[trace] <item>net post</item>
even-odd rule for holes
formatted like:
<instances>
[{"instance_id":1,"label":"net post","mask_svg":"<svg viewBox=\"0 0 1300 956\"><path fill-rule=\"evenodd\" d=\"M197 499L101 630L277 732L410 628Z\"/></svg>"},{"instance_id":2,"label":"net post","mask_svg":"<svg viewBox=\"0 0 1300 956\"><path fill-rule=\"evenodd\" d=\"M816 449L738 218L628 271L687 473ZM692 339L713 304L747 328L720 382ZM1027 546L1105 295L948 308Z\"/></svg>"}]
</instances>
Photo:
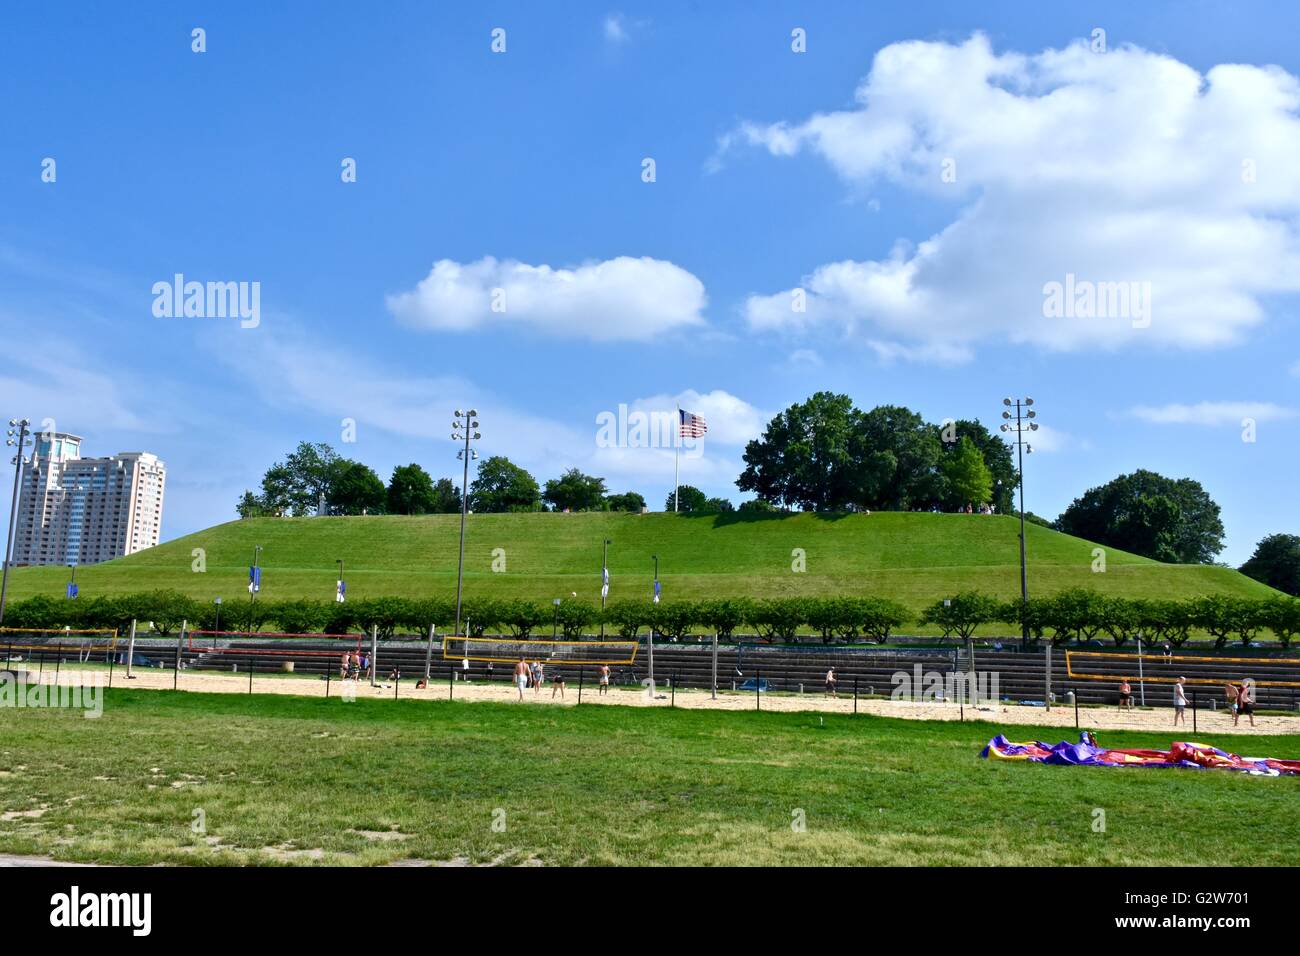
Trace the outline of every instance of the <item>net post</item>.
<instances>
[{"instance_id":1,"label":"net post","mask_svg":"<svg viewBox=\"0 0 1300 956\"><path fill-rule=\"evenodd\" d=\"M1197 691L1193 689L1192 701L1193 717L1193 732L1196 733L1197 729L1197 708L1198 698Z\"/></svg>"},{"instance_id":2,"label":"net post","mask_svg":"<svg viewBox=\"0 0 1300 956\"><path fill-rule=\"evenodd\" d=\"M10 665L11 661L12 647L12 639L8 643L6 653L6 669L8 669Z\"/></svg>"},{"instance_id":3,"label":"net post","mask_svg":"<svg viewBox=\"0 0 1300 956\"><path fill-rule=\"evenodd\" d=\"M675 692L677 681L677 674L675 671L671 679L670 695L671 693L670 702L670 707L675 707Z\"/></svg>"},{"instance_id":4,"label":"net post","mask_svg":"<svg viewBox=\"0 0 1300 956\"><path fill-rule=\"evenodd\" d=\"M432 653L436 625L431 623L429 629L426 651L424 671L424 680L426 687L430 678Z\"/></svg>"},{"instance_id":5,"label":"net post","mask_svg":"<svg viewBox=\"0 0 1300 956\"><path fill-rule=\"evenodd\" d=\"M137 621L133 618L131 622L128 645L127 660L126 664L127 668L126 676L128 680L133 679L133 667L134 651L137 627Z\"/></svg>"},{"instance_id":6,"label":"net post","mask_svg":"<svg viewBox=\"0 0 1300 956\"><path fill-rule=\"evenodd\" d=\"M372 625L371 634L371 652L369 664L370 676L370 680L372 688L376 686L377 658L377 625Z\"/></svg>"},{"instance_id":7,"label":"net post","mask_svg":"<svg viewBox=\"0 0 1300 956\"><path fill-rule=\"evenodd\" d=\"M583 689L585 673L585 666L580 666L580 673L577 704L581 705Z\"/></svg>"},{"instance_id":8,"label":"net post","mask_svg":"<svg viewBox=\"0 0 1300 956\"><path fill-rule=\"evenodd\" d=\"M186 634L188 621L183 619L181 630L178 635L176 650L176 657L174 663L174 676L173 689L177 691L183 643Z\"/></svg>"},{"instance_id":9,"label":"net post","mask_svg":"<svg viewBox=\"0 0 1300 956\"><path fill-rule=\"evenodd\" d=\"M400 683L400 668L394 681L394 700L398 699L398 690Z\"/></svg>"},{"instance_id":10,"label":"net post","mask_svg":"<svg viewBox=\"0 0 1300 956\"><path fill-rule=\"evenodd\" d=\"M761 710L761 685L762 683L761 670L756 672L755 683L756 706L756 710Z\"/></svg>"},{"instance_id":11,"label":"net post","mask_svg":"<svg viewBox=\"0 0 1300 956\"><path fill-rule=\"evenodd\" d=\"M251 695L253 691L253 677L252 656L251 653L246 656L246 662L248 670L249 678L248 693Z\"/></svg>"},{"instance_id":12,"label":"net post","mask_svg":"<svg viewBox=\"0 0 1300 956\"><path fill-rule=\"evenodd\" d=\"M1051 689L1052 657L1052 642L1047 642L1045 649L1045 695L1044 700L1046 711L1050 713L1052 696Z\"/></svg>"},{"instance_id":13,"label":"net post","mask_svg":"<svg viewBox=\"0 0 1300 956\"><path fill-rule=\"evenodd\" d=\"M57 687L59 683L59 677L63 647L61 644L56 644L56 668L53 682L55 687Z\"/></svg>"},{"instance_id":14,"label":"net post","mask_svg":"<svg viewBox=\"0 0 1300 956\"><path fill-rule=\"evenodd\" d=\"M115 654L110 651L105 654L108 658L109 673L108 678L108 688L112 688L113 673L115 661Z\"/></svg>"},{"instance_id":15,"label":"net post","mask_svg":"<svg viewBox=\"0 0 1300 956\"><path fill-rule=\"evenodd\" d=\"M854 678L853 705L853 712L855 716L858 712L858 678L855 674Z\"/></svg>"},{"instance_id":16,"label":"net post","mask_svg":"<svg viewBox=\"0 0 1300 956\"><path fill-rule=\"evenodd\" d=\"M716 630L713 636L712 649L711 693L711 699L716 701L717 697L717 679L718 657L718 634Z\"/></svg>"},{"instance_id":17,"label":"net post","mask_svg":"<svg viewBox=\"0 0 1300 956\"><path fill-rule=\"evenodd\" d=\"M1074 709L1076 730L1079 730L1079 694L1077 688L1072 686L1071 688L1074 698Z\"/></svg>"},{"instance_id":18,"label":"net post","mask_svg":"<svg viewBox=\"0 0 1300 956\"><path fill-rule=\"evenodd\" d=\"M325 677L325 697L328 699L330 695L330 685L332 674L332 664L329 663L327 658L327 663Z\"/></svg>"},{"instance_id":19,"label":"net post","mask_svg":"<svg viewBox=\"0 0 1300 956\"><path fill-rule=\"evenodd\" d=\"M454 699L454 682L455 672L454 663L449 662L449 678L448 682L449 694L449 701Z\"/></svg>"}]
</instances>

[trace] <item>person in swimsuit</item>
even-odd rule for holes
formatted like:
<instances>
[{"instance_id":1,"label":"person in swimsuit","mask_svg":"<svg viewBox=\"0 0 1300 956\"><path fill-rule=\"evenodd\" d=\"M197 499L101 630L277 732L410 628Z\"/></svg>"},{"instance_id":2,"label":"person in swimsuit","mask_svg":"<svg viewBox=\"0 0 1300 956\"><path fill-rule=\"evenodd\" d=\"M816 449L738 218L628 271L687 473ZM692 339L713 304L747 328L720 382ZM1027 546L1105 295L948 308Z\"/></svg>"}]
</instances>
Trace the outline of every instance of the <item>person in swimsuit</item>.
<instances>
[{"instance_id":1,"label":"person in swimsuit","mask_svg":"<svg viewBox=\"0 0 1300 956\"><path fill-rule=\"evenodd\" d=\"M1121 683L1119 689L1119 709L1123 710L1127 704L1128 709L1133 709L1133 696L1129 680L1126 677Z\"/></svg>"},{"instance_id":2,"label":"person in swimsuit","mask_svg":"<svg viewBox=\"0 0 1300 956\"><path fill-rule=\"evenodd\" d=\"M516 663L514 670L514 679L517 687L519 699L522 702L524 698L524 693L528 686L530 670L528 664L525 660L522 659Z\"/></svg>"},{"instance_id":3,"label":"person in swimsuit","mask_svg":"<svg viewBox=\"0 0 1300 956\"><path fill-rule=\"evenodd\" d=\"M599 694L604 695L608 692L610 677L610 669L608 665L602 665L599 669Z\"/></svg>"},{"instance_id":4,"label":"person in swimsuit","mask_svg":"<svg viewBox=\"0 0 1300 956\"><path fill-rule=\"evenodd\" d=\"M1185 724L1185 710L1187 703L1185 688L1184 686L1186 678L1180 676L1174 686L1174 723L1176 727L1181 722Z\"/></svg>"},{"instance_id":5,"label":"person in swimsuit","mask_svg":"<svg viewBox=\"0 0 1300 956\"><path fill-rule=\"evenodd\" d=\"M1238 723L1240 716L1244 714L1249 717L1251 727L1255 726L1253 713L1255 704L1252 685L1248 677L1242 681L1237 691L1236 710L1234 714L1234 727Z\"/></svg>"},{"instance_id":6,"label":"person in swimsuit","mask_svg":"<svg viewBox=\"0 0 1300 956\"><path fill-rule=\"evenodd\" d=\"M834 667L831 667L826 674L825 681L825 695L831 697L836 697L837 676Z\"/></svg>"}]
</instances>

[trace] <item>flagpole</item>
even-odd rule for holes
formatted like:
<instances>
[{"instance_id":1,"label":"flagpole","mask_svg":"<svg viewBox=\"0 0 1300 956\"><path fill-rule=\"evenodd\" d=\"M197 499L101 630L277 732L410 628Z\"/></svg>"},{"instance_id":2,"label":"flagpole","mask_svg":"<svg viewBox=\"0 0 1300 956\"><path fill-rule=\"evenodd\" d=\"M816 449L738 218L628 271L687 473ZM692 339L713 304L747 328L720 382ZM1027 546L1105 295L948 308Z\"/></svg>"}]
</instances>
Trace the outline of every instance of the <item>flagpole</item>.
<instances>
[{"instance_id":1,"label":"flagpole","mask_svg":"<svg viewBox=\"0 0 1300 956\"><path fill-rule=\"evenodd\" d=\"M677 407L678 427L674 441L675 463L674 492L674 513L678 513L679 479L679 454L681 439L681 411L680 406Z\"/></svg>"}]
</instances>

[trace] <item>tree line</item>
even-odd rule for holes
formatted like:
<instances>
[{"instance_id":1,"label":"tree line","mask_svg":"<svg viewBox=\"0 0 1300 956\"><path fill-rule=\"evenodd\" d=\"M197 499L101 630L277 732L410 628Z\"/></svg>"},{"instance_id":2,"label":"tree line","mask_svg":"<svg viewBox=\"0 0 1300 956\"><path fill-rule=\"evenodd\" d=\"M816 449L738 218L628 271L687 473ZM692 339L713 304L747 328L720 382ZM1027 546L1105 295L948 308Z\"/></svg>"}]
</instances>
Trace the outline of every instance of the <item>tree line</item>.
<instances>
[{"instance_id":1,"label":"tree line","mask_svg":"<svg viewBox=\"0 0 1300 956\"><path fill-rule=\"evenodd\" d=\"M566 600L557 605L521 599L469 598L463 604L463 615L472 636L503 632L522 639L552 630L570 640L591 635L601 624L612 635L631 639L648 630L671 639L714 633L728 641L740 630L770 641L790 641L809 631L826 643L863 641L883 644L911 623L935 627L946 637L966 639L979 629L1003 624L1017 631L1026 624L1034 644L1048 639L1055 645L1108 639L1117 647L1132 646L1140 636L1147 645L1182 646L1195 632L1209 635L1220 650L1233 639L1246 647L1268 630L1285 650L1300 630L1300 599L1285 597L1255 599L1212 594L1183 600L1113 598L1090 589L1074 588L1046 597L1007 601L979 592L965 592L936 602L917 615L892 599L873 596L786 598L611 602L605 609L584 600ZM156 634L172 635L187 621L191 630L259 631L271 626L283 632L343 634L376 628L383 639L400 632L423 633L432 625L444 632L455 620L455 603L449 598L376 597L339 603L309 599L237 601L218 607L174 591L162 590L72 602L41 595L11 604L5 617L8 626L51 630L63 628L128 630L131 621L152 622Z\"/></svg>"}]
</instances>

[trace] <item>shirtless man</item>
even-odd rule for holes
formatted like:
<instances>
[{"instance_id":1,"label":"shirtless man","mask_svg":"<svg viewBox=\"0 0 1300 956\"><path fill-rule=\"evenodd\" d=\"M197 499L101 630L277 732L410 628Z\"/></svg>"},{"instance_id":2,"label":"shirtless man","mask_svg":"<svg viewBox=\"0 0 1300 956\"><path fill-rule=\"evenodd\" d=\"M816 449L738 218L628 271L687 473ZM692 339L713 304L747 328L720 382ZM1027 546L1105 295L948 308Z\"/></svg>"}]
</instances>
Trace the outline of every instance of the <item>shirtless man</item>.
<instances>
[{"instance_id":1,"label":"shirtless man","mask_svg":"<svg viewBox=\"0 0 1300 956\"><path fill-rule=\"evenodd\" d=\"M1234 726L1237 726L1240 716L1244 714L1250 718L1250 726L1255 727L1254 714L1255 702L1252 683L1248 677L1238 686L1236 701L1236 710L1234 714Z\"/></svg>"},{"instance_id":2,"label":"shirtless man","mask_svg":"<svg viewBox=\"0 0 1300 956\"><path fill-rule=\"evenodd\" d=\"M833 697L837 697L836 689L837 685L837 678L835 668L831 667L826 674L825 681L825 690L826 696Z\"/></svg>"},{"instance_id":3,"label":"shirtless man","mask_svg":"<svg viewBox=\"0 0 1300 956\"><path fill-rule=\"evenodd\" d=\"M610 669L608 665L602 665L599 669L599 694L603 695L607 694L609 688L610 674Z\"/></svg>"},{"instance_id":4,"label":"shirtless man","mask_svg":"<svg viewBox=\"0 0 1300 956\"><path fill-rule=\"evenodd\" d=\"M519 699L522 703L524 699L524 693L528 686L530 670L528 664L525 660L521 659L516 664L514 668L514 679L518 692Z\"/></svg>"}]
</instances>

